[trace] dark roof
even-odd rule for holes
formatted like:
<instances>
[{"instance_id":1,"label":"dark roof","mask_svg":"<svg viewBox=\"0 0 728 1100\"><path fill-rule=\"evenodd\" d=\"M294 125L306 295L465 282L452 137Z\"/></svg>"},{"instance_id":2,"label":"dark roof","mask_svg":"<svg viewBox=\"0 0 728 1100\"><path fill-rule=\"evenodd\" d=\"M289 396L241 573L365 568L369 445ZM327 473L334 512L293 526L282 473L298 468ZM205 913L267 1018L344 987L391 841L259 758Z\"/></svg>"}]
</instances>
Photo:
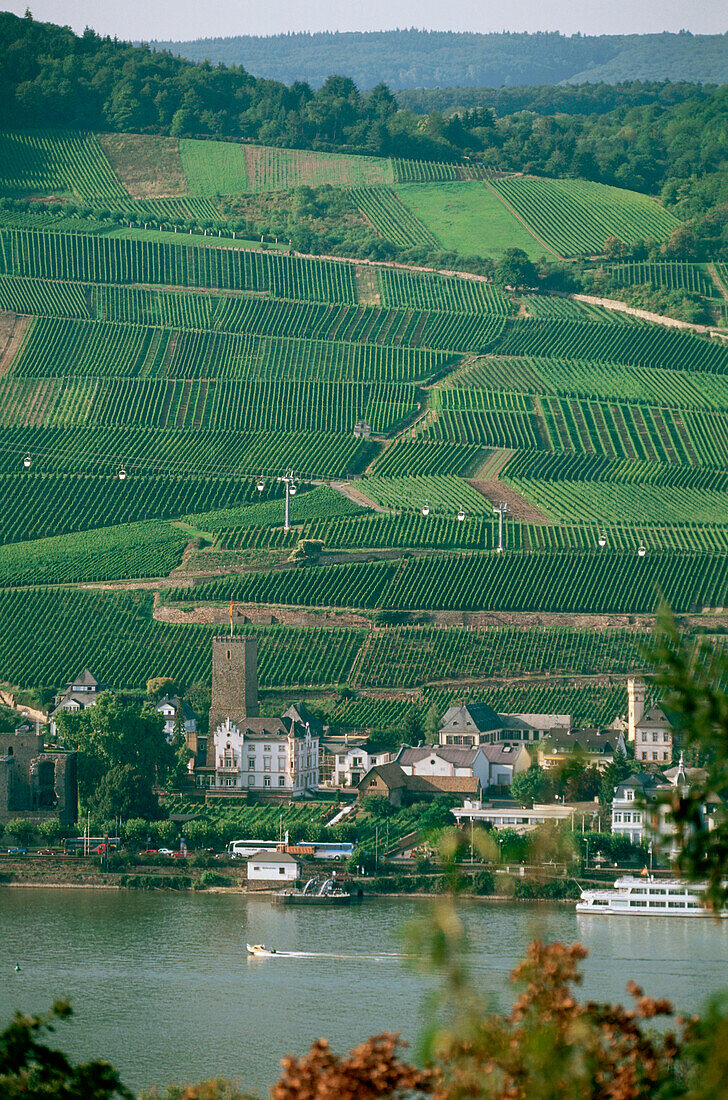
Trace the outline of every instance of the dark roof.
<instances>
[{"instance_id":1,"label":"dark roof","mask_svg":"<svg viewBox=\"0 0 728 1100\"><path fill-rule=\"evenodd\" d=\"M494 764L500 763L505 764L512 764L517 758L521 750L527 751L523 745L517 746L513 746L501 744L490 744L481 746L481 750L489 761Z\"/></svg>"},{"instance_id":2,"label":"dark roof","mask_svg":"<svg viewBox=\"0 0 728 1100\"><path fill-rule=\"evenodd\" d=\"M269 862L293 864L299 865L299 860L293 856L285 852L273 852L262 850L249 857L248 862L258 860L261 862Z\"/></svg>"},{"instance_id":3,"label":"dark roof","mask_svg":"<svg viewBox=\"0 0 728 1100\"><path fill-rule=\"evenodd\" d=\"M663 778L650 773L634 773L616 785L615 790L633 788L637 788L645 791L670 786L660 780Z\"/></svg>"},{"instance_id":4,"label":"dark roof","mask_svg":"<svg viewBox=\"0 0 728 1100\"><path fill-rule=\"evenodd\" d=\"M92 687L100 687L100 683L90 671L88 668L85 668L81 675L69 681L65 686L68 688L78 685Z\"/></svg>"},{"instance_id":5,"label":"dark roof","mask_svg":"<svg viewBox=\"0 0 728 1100\"><path fill-rule=\"evenodd\" d=\"M660 728L666 725L670 727L670 722L663 710L658 707L652 707L644 713L640 721L636 723L636 728L641 729Z\"/></svg>"},{"instance_id":6,"label":"dark roof","mask_svg":"<svg viewBox=\"0 0 728 1100\"><path fill-rule=\"evenodd\" d=\"M323 722L312 713L304 703L298 702L289 706L284 712L282 716L283 719L290 718L304 725L308 723L310 727L312 734L322 733L323 729Z\"/></svg>"},{"instance_id":7,"label":"dark roof","mask_svg":"<svg viewBox=\"0 0 728 1100\"><path fill-rule=\"evenodd\" d=\"M504 717L495 712L491 707L484 703L472 703L470 704L463 704L459 706L455 705L447 710L464 710L470 718L474 727L480 732L489 730L502 728ZM440 728L446 728L444 725Z\"/></svg>"},{"instance_id":8,"label":"dark roof","mask_svg":"<svg viewBox=\"0 0 728 1100\"><path fill-rule=\"evenodd\" d=\"M613 729L588 727L574 729L554 728L546 736L543 743L546 751L551 750L557 753L561 752L582 751L592 753L615 753L619 742L619 732Z\"/></svg>"}]
</instances>

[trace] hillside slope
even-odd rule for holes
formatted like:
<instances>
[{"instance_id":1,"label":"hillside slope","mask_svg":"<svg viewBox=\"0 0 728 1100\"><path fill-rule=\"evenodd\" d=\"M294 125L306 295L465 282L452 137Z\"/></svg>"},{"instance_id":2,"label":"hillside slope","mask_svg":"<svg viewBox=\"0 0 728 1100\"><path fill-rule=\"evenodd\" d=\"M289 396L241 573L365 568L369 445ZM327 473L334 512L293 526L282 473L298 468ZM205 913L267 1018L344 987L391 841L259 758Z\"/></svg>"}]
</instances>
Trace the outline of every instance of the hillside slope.
<instances>
[{"instance_id":1,"label":"hillside slope","mask_svg":"<svg viewBox=\"0 0 728 1100\"><path fill-rule=\"evenodd\" d=\"M152 43L154 48L168 50L189 60L241 65L257 76L291 83L302 79L319 88L331 73L346 73L364 90L382 82L395 89L426 87L555 84L565 81L687 80L705 83L722 83L728 81L728 43L722 35L669 34L610 36L567 36L556 33L521 33L481 34L426 31L412 29L378 32L290 34L265 37L243 36Z\"/></svg>"}]
</instances>

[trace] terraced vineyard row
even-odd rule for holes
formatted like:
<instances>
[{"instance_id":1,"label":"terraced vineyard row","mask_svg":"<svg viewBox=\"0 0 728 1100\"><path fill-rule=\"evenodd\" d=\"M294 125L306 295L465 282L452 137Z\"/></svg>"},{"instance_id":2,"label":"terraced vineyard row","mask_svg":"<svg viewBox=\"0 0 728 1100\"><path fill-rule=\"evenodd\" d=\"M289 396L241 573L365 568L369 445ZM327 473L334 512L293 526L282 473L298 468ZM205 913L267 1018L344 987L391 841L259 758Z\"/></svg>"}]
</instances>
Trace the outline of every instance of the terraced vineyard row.
<instances>
[{"instance_id":1,"label":"terraced vineyard row","mask_svg":"<svg viewBox=\"0 0 728 1100\"><path fill-rule=\"evenodd\" d=\"M352 199L380 236L405 248L424 245L434 249L441 249L441 245L433 234L401 200L397 194L390 188L379 187L366 189L354 189L351 193Z\"/></svg>"},{"instance_id":2,"label":"terraced vineyard row","mask_svg":"<svg viewBox=\"0 0 728 1100\"><path fill-rule=\"evenodd\" d=\"M26 132L8 131L0 133L0 192L4 195L32 196L59 193L69 193L91 202L102 200L115 203L129 201L129 197L114 173L103 150L93 134L76 131L40 130Z\"/></svg>"},{"instance_id":3,"label":"terraced vineyard row","mask_svg":"<svg viewBox=\"0 0 728 1100\"><path fill-rule=\"evenodd\" d=\"M474 361L449 376L443 386L462 387L482 386L486 389L516 390L523 393L575 396L587 398L640 402L676 407L728 411L728 376L695 371L663 369L657 367L629 366L580 360L533 357L502 357L495 354Z\"/></svg>"},{"instance_id":4,"label":"terraced vineyard row","mask_svg":"<svg viewBox=\"0 0 728 1100\"><path fill-rule=\"evenodd\" d=\"M245 294L220 294L66 282L0 275L0 308L15 312L67 318L81 318L205 331L210 330L291 338L314 338L328 341L446 349L453 352L487 349L501 335L504 319L493 313L451 313L443 310L397 309L357 306L345 303L299 302L288 299L271 299Z\"/></svg>"},{"instance_id":5,"label":"terraced vineyard row","mask_svg":"<svg viewBox=\"0 0 728 1100\"><path fill-rule=\"evenodd\" d=\"M582 684L578 687L523 683L501 687L460 689L455 691L426 688L418 699L411 701L363 696L343 700L326 712L327 721L342 728L374 730L402 726L418 715L423 722L432 708L441 716L449 706L463 701L484 703L499 713L547 713L571 715L576 723L607 725L625 709L626 693L624 687L605 684Z\"/></svg>"},{"instance_id":6,"label":"terraced vineyard row","mask_svg":"<svg viewBox=\"0 0 728 1100\"><path fill-rule=\"evenodd\" d=\"M719 296L719 292L702 264L677 261L649 262L632 261L623 263L603 265L604 269L613 280L624 286L631 286L637 284L645 284L669 290L687 291L708 298Z\"/></svg>"},{"instance_id":7,"label":"terraced vineyard row","mask_svg":"<svg viewBox=\"0 0 728 1100\"><path fill-rule=\"evenodd\" d=\"M486 628L481 629L400 627L376 631L365 648L357 668L355 686L365 688L379 688L399 685L405 688L446 680L485 679L544 673L559 675L599 673L608 668L613 675L623 675L645 667L640 645L650 640L648 633L614 629L601 631L579 630L570 627Z\"/></svg>"},{"instance_id":8,"label":"terraced vineyard row","mask_svg":"<svg viewBox=\"0 0 728 1100\"><path fill-rule=\"evenodd\" d=\"M0 233L0 274L17 275L84 282L162 284L175 286L267 292L277 297L305 300L356 303L357 297L352 264L329 261L313 261L277 252L254 252L243 249L171 243L126 238L57 233L46 234L25 230L2 229Z\"/></svg>"},{"instance_id":9,"label":"terraced vineyard row","mask_svg":"<svg viewBox=\"0 0 728 1100\"><path fill-rule=\"evenodd\" d=\"M711 340L687 332L634 321L618 325L603 325L590 322L517 320L510 322L497 349L499 355L579 360L646 367L661 367L672 370L706 371L717 373L728 373L728 345L718 340Z\"/></svg>"},{"instance_id":10,"label":"terraced vineyard row","mask_svg":"<svg viewBox=\"0 0 728 1100\"><path fill-rule=\"evenodd\" d=\"M728 582L728 555L654 555L640 558L635 554L600 553L582 554L569 553L527 554L513 552L505 554L431 555L395 562L313 567L306 570L260 572L241 578L214 582L177 593L181 600L234 600L247 603L415 610L566 612L571 613L653 613L660 598L666 599L676 612L724 606Z\"/></svg>"},{"instance_id":11,"label":"terraced vineyard row","mask_svg":"<svg viewBox=\"0 0 728 1100\"><path fill-rule=\"evenodd\" d=\"M478 445L430 443L419 438L415 439L399 438L393 445L387 448L377 460L374 469L375 475L388 477L409 476L447 475L462 476L473 475L484 460L487 453Z\"/></svg>"},{"instance_id":12,"label":"terraced vineyard row","mask_svg":"<svg viewBox=\"0 0 728 1100\"><path fill-rule=\"evenodd\" d=\"M137 477L151 473L173 477L255 478L260 474L277 474L291 466L300 477L338 478L361 471L371 458L374 447L371 443L348 436L300 432L283 437L278 431L241 434L238 430L196 430L105 427L85 426L82 432L76 427L14 427L0 428L0 472L19 476L22 481L39 473L115 473L122 462L129 474L125 488ZM32 466L28 473L23 468L23 455L31 455Z\"/></svg>"},{"instance_id":13,"label":"terraced vineyard row","mask_svg":"<svg viewBox=\"0 0 728 1100\"><path fill-rule=\"evenodd\" d=\"M505 199L537 234L564 256L601 254L607 239L614 236L628 242L651 237L664 240L680 223L677 218L653 200L644 195L579 179L567 180L521 177L495 179L488 185Z\"/></svg>"},{"instance_id":14,"label":"terraced vineyard row","mask_svg":"<svg viewBox=\"0 0 728 1100\"><path fill-rule=\"evenodd\" d=\"M504 294L491 284L479 279L411 273L396 268L378 267L377 272L382 306L393 307L453 311L458 313L475 312L491 312L506 317L510 311L510 304Z\"/></svg>"},{"instance_id":15,"label":"terraced vineyard row","mask_svg":"<svg viewBox=\"0 0 728 1100\"><path fill-rule=\"evenodd\" d=\"M546 433L552 449L588 453L605 454L613 457L667 463L723 467L728 460L728 415L720 413L707 413L691 410L678 411L650 406L581 401L577 399L542 397L540 401Z\"/></svg>"},{"instance_id":16,"label":"terraced vineyard row","mask_svg":"<svg viewBox=\"0 0 728 1100\"><path fill-rule=\"evenodd\" d=\"M357 488L366 496L384 507L396 510L420 510L427 501L433 513L442 513L454 516L461 509L470 514L486 512L490 514L492 507L490 502L465 481L458 477L431 475L432 476L376 477L366 477L357 482Z\"/></svg>"},{"instance_id":17,"label":"terraced vineyard row","mask_svg":"<svg viewBox=\"0 0 728 1100\"><path fill-rule=\"evenodd\" d=\"M115 474L48 476L41 475L0 475L0 506L3 516L0 543L13 543L157 518L170 518L190 513L246 503L255 491L251 485L235 479L156 476L129 477L122 483Z\"/></svg>"},{"instance_id":18,"label":"terraced vineyard row","mask_svg":"<svg viewBox=\"0 0 728 1100\"><path fill-rule=\"evenodd\" d=\"M286 377L315 380L391 382L418 381L430 377L453 357L443 352L365 344L170 330L146 326L38 317L33 321L22 347L12 363L13 378L87 378L121 377L128 378L245 379Z\"/></svg>"},{"instance_id":19,"label":"terraced vineyard row","mask_svg":"<svg viewBox=\"0 0 728 1100\"><path fill-rule=\"evenodd\" d=\"M152 577L163 577L179 565L188 536L168 523L153 521L47 538L0 546L0 587L24 586Z\"/></svg>"},{"instance_id":20,"label":"terraced vineyard row","mask_svg":"<svg viewBox=\"0 0 728 1100\"><path fill-rule=\"evenodd\" d=\"M435 421L424 423L422 430L429 438L451 442L537 449L544 446L544 436L541 418L531 399L518 393L480 389L442 389L433 390L432 406L435 411Z\"/></svg>"},{"instance_id":21,"label":"terraced vineyard row","mask_svg":"<svg viewBox=\"0 0 728 1100\"><path fill-rule=\"evenodd\" d=\"M218 381L213 385L203 381L82 377L41 379L8 377L0 380L0 425L28 424L42 426L128 426L156 428L204 428L222 430L350 433L357 421L365 419L375 432L388 432L417 408L414 388L411 384L284 382L280 378L261 381Z\"/></svg>"},{"instance_id":22,"label":"terraced vineyard row","mask_svg":"<svg viewBox=\"0 0 728 1100\"><path fill-rule=\"evenodd\" d=\"M557 481L561 480L622 482L626 484L641 483L657 485L671 485L697 489L728 490L728 472L718 469L671 466L656 463L613 459L603 456L581 454L521 452L514 455L503 472L504 479L523 477L533 480Z\"/></svg>"},{"instance_id":23,"label":"terraced vineyard row","mask_svg":"<svg viewBox=\"0 0 728 1100\"><path fill-rule=\"evenodd\" d=\"M658 525L687 524L728 525L728 493L702 488L698 490L664 485L622 484L610 482L538 481L509 477L509 483L548 515L558 519L598 523L654 524ZM692 545L692 550L704 547Z\"/></svg>"},{"instance_id":24,"label":"terraced vineyard row","mask_svg":"<svg viewBox=\"0 0 728 1100\"><path fill-rule=\"evenodd\" d=\"M100 679L120 689L144 689L150 676L169 676L188 684L211 681L211 637L220 628L155 622L151 617L153 598L150 593L106 593L71 590L43 590L17 591L0 589L0 667L6 680L22 687L58 687L85 666L93 667ZM364 637L363 631L275 627L247 628L239 633L255 633L259 642L258 673L262 687L332 685L346 680Z\"/></svg>"}]
</instances>

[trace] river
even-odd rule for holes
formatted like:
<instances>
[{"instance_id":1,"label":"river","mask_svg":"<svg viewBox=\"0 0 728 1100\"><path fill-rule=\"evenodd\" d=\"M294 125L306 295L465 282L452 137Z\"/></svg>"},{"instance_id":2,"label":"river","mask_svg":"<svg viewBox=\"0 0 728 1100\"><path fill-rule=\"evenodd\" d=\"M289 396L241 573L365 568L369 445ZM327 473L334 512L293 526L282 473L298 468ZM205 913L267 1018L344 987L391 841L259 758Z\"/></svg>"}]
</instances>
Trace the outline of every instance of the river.
<instances>
[{"instance_id":1,"label":"river","mask_svg":"<svg viewBox=\"0 0 728 1100\"><path fill-rule=\"evenodd\" d=\"M227 894L184 894L40 888L1 888L0 915L4 947L0 964L0 1016L4 1022L13 1010L44 1011L55 997L68 996L75 1008L74 1019L60 1027L58 1043L76 1058L104 1057L111 1060L131 1089L224 1074L262 1097L277 1077L282 1055L305 1052L313 1039L326 1035L335 1050L343 1052L370 1034L395 1029L415 1045L424 1023L426 994L432 983L402 959L404 926L415 916L427 913L427 901L374 898L350 909L272 908L266 899ZM494 1002L506 1008L513 993L506 977L533 937L583 942L590 953L584 964L583 996L624 1000L626 982L632 977L654 996L669 996L682 1013L699 1009L707 996L728 984L728 921L633 917L577 916L571 907L470 904L461 907L471 945L470 969ZM312 954L308 957L247 959L245 940Z\"/></svg>"}]
</instances>

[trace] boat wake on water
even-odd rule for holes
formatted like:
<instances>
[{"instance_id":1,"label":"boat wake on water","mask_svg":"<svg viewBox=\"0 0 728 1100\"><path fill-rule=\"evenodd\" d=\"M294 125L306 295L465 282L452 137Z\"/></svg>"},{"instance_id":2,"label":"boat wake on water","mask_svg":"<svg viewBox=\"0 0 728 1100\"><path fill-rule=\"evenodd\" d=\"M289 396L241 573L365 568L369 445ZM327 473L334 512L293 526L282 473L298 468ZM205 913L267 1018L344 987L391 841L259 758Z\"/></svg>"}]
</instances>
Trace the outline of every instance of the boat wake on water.
<instances>
[{"instance_id":1,"label":"boat wake on water","mask_svg":"<svg viewBox=\"0 0 728 1100\"><path fill-rule=\"evenodd\" d=\"M379 952L371 954L353 954L326 952L289 951L276 949L267 949L261 946L252 949L248 946L248 954L252 957L313 959L330 959L351 961L356 960L363 960L368 961L397 959L411 957L404 953L396 952Z\"/></svg>"}]
</instances>

